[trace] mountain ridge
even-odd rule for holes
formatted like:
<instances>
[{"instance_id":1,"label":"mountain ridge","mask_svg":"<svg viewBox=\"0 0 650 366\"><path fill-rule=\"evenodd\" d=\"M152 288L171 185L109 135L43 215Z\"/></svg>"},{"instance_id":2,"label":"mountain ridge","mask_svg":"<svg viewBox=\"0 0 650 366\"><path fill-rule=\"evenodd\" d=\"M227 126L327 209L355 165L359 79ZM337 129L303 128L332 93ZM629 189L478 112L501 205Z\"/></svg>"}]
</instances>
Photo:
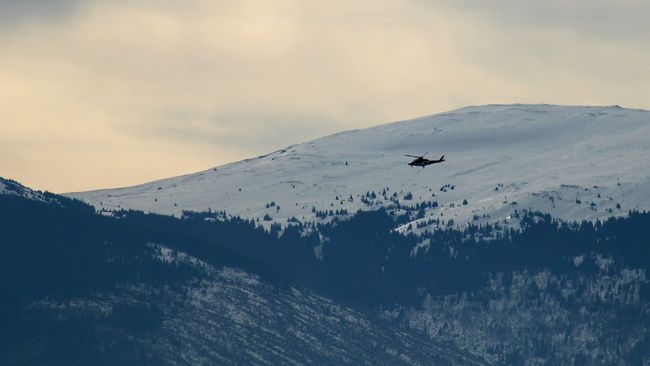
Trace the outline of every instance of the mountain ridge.
<instances>
[{"instance_id":1,"label":"mountain ridge","mask_svg":"<svg viewBox=\"0 0 650 366\"><path fill-rule=\"evenodd\" d=\"M268 224L275 222L285 225L291 220L316 221L333 216L344 216L355 211L383 207L400 211L400 206L437 202L437 207L425 209L425 219L440 218L458 225L474 221L508 220L516 210L540 210L568 220L595 219L625 214L630 209L650 209L650 176L642 173L650 170L650 160L642 158L650 153L650 112L643 110L626 109L618 106L561 106L545 104L490 105L470 106L442 113L360 129L344 131L303 143L292 145L258 157L231 163L199 172L123 188L66 194L90 203L100 210L131 208L158 213L180 215L183 210L221 210ZM446 163L425 168L408 168L406 155L426 153L436 157L446 155ZM375 198L365 197L372 191Z\"/></svg>"}]
</instances>

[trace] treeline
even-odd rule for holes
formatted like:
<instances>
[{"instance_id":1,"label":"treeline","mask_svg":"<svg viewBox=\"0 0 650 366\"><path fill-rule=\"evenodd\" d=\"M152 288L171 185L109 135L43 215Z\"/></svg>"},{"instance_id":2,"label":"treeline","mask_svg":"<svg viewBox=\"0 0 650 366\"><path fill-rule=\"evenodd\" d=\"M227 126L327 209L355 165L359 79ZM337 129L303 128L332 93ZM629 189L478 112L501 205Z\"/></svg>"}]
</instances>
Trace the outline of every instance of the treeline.
<instances>
[{"instance_id":1,"label":"treeline","mask_svg":"<svg viewBox=\"0 0 650 366\"><path fill-rule=\"evenodd\" d=\"M603 222L564 223L538 212L520 212L521 231L493 224L468 226L461 230L450 227L418 235L403 235L393 230L398 224L406 222L409 217L392 215L383 209L355 213L343 221L336 217L331 222L318 224L293 221L284 228L274 224L269 232L250 220L212 212L199 213L187 212L180 218L122 210L109 217L98 215L88 205L72 200L64 204L48 204L10 196L0 196L0 284L13 301L32 301L47 295L68 296L114 288L117 284L143 282L158 284L186 280L200 275L190 264L171 266L160 261L149 243L158 243L201 259L215 266L237 267L259 275L271 284L282 287L293 286L309 288L346 302L367 306L398 304L419 304L423 294L438 295L473 291L485 285L488 274L528 270L535 271L545 269L570 276L587 275L603 270L603 262L613 268L635 268L650 269L650 240L646 229L650 226L650 213L631 212L627 218L613 218Z\"/></svg>"},{"instance_id":2,"label":"treeline","mask_svg":"<svg viewBox=\"0 0 650 366\"><path fill-rule=\"evenodd\" d=\"M123 218L159 235L151 240L160 241L217 265L234 265L260 275L275 285L306 287L345 302L366 306L401 304L419 305L424 294L439 295L474 291L485 285L489 274L496 273L506 274L521 270L535 271L549 269L554 273L572 276L587 276L603 270L603 264L611 262L606 269L612 271L627 267L650 270L650 243L646 230L650 222L650 214L631 212L627 218L613 218L603 222L566 223L539 212L519 212L521 229L517 230L498 224L470 225L461 230L450 227L418 235L403 235L392 229L408 220L408 216L395 216L383 209L373 211L361 211L344 220L337 218L328 223L302 223L295 220L283 229L275 224L267 232L252 221L236 217L228 219L212 213L185 213L182 219L132 212L124 214Z\"/></svg>"},{"instance_id":3,"label":"treeline","mask_svg":"<svg viewBox=\"0 0 650 366\"><path fill-rule=\"evenodd\" d=\"M66 298L115 289L117 285L142 282L158 284L184 280L196 275L196 271L192 266L180 264L171 267L157 258L155 248L149 245L149 235L143 230L127 222L95 214L93 208L81 202L56 196L56 200L44 202L7 195L0 195L0 286L3 292L1 307L17 305L39 300L45 297L55 298L59 297Z\"/></svg>"}]
</instances>

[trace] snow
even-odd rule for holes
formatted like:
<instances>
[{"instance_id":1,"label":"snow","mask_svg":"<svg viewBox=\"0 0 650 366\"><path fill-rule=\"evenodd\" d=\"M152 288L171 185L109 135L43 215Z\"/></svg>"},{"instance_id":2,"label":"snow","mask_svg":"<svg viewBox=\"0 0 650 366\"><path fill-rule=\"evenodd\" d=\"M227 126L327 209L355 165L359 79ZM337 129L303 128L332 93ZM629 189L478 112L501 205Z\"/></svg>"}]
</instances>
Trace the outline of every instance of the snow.
<instances>
[{"instance_id":1,"label":"snow","mask_svg":"<svg viewBox=\"0 0 650 366\"><path fill-rule=\"evenodd\" d=\"M191 256L184 252L175 250L168 247L164 245L155 243L147 243L148 246L156 250L155 258L163 263L170 264L188 264L207 273L211 271L211 266L207 263L195 257Z\"/></svg>"},{"instance_id":2,"label":"snow","mask_svg":"<svg viewBox=\"0 0 650 366\"><path fill-rule=\"evenodd\" d=\"M401 204L414 205L419 202L437 201L440 207L427 209L425 218L453 220L455 226L466 224L477 216L484 221L501 221L523 209L539 210L567 220L591 220L625 214L631 209L650 210L650 112L617 107L581 107L546 105L489 105L463 108L453 111L361 130L347 131L289 147L266 155L233 163L192 174L157 181L132 187L67 194L105 210L133 209L179 216L183 210L224 210L229 214L256 219L267 225L274 221L284 225L293 215L301 221L317 221L312 209L329 210L346 209L349 213L393 204L381 196L382 189L388 188L387 199L396 191ZM404 154L425 154L431 159L445 154L446 162L422 168L408 166L409 159ZM375 191L379 197L367 204L360 201L367 191ZM402 199L410 191L414 198L408 202ZM262 222L265 213L274 219L269 222ZM275 201L274 208L265 206Z\"/></svg>"},{"instance_id":3,"label":"snow","mask_svg":"<svg viewBox=\"0 0 650 366\"><path fill-rule=\"evenodd\" d=\"M43 193L39 191L34 191L12 180L6 179L0 177L0 195L10 195L17 196L29 199L43 202L47 201Z\"/></svg>"}]
</instances>

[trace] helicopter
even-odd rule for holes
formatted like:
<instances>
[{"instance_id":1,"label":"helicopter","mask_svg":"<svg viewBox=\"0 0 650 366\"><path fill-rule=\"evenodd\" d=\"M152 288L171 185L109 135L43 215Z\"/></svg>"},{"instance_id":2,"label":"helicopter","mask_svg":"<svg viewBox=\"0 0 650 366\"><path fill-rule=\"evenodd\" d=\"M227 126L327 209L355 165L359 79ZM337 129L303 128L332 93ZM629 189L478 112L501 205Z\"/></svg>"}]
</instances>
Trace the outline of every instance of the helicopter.
<instances>
[{"instance_id":1,"label":"helicopter","mask_svg":"<svg viewBox=\"0 0 650 366\"><path fill-rule=\"evenodd\" d=\"M412 167L415 166L419 166L423 168L424 168L428 165L445 162L443 154L440 158L441 159L435 160L431 160L424 157L428 153L426 153L421 156L410 155L406 155L404 156L416 158L408 164L408 165Z\"/></svg>"}]
</instances>

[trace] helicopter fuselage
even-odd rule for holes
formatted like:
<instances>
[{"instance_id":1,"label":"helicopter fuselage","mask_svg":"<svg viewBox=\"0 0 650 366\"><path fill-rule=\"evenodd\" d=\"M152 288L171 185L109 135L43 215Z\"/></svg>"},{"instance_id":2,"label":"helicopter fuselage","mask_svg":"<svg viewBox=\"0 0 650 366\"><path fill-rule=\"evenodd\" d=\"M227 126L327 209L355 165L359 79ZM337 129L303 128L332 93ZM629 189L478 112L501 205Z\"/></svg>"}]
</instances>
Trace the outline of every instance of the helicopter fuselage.
<instances>
[{"instance_id":1,"label":"helicopter fuselage","mask_svg":"<svg viewBox=\"0 0 650 366\"><path fill-rule=\"evenodd\" d=\"M436 160L432 160L421 157L419 157L414 160L407 165L411 166L415 166L424 167L432 164L441 163L445 161L443 155L440 159Z\"/></svg>"}]
</instances>

